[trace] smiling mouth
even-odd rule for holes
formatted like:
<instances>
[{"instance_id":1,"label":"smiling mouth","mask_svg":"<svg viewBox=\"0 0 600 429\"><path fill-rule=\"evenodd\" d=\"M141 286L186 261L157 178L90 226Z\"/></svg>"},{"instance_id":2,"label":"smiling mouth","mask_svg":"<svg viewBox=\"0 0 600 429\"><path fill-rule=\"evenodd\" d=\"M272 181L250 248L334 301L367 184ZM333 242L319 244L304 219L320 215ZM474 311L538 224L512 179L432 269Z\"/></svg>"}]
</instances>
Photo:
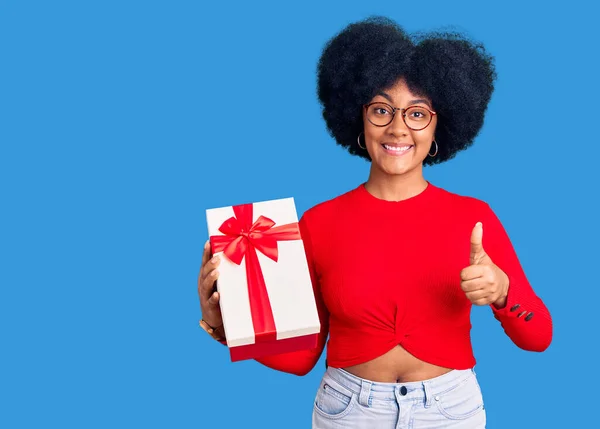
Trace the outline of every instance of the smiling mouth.
<instances>
[{"instance_id":1,"label":"smiling mouth","mask_svg":"<svg viewBox=\"0 0 600 429\"><path fill-rule=\"evenodd\" d=\"M406 153L411 150L414 146L415 145L398 145L382 144L381 146L384 148L387 153L394 155L402 155Z\"/></svg>"}]
</instances>

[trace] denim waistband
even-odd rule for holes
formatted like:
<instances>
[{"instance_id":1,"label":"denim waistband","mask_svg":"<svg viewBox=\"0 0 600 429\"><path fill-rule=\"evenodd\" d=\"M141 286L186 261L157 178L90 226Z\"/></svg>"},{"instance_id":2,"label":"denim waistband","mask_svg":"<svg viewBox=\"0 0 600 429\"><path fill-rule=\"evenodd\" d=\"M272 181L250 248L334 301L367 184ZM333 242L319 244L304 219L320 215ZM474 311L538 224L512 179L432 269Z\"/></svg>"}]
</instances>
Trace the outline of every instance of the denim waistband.
<instances>
[{"instance_id":1,"label":"denim waistband","mask_svg":"<svg viewBox=\"0 0 600 429\"><path fill-rule=\"evenodd\" d=\"M424 400L427 406L436 395L441 394L453 388L472 377L476 377L474 369L454 370L440 376L421 381L394 383L376 382L358 377L342 369L338 368L329 367L324 376L339 385L338 388L346 389L357 396L360 403L368 403L371 399L388 400L411 401L416 399Z\"/></svg>"}]
</instances>

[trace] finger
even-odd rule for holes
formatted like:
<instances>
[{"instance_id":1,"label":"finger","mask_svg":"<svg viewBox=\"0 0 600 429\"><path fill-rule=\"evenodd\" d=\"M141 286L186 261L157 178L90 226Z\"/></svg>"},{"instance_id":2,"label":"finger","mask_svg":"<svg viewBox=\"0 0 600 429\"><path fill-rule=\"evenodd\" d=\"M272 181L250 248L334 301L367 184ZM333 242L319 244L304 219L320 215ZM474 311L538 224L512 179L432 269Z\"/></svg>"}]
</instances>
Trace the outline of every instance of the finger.
<instances>
[{"instance_id":1,"label":"finger","mask_svg":"<svg viewBox=\"0 0 600 429\"><path fill-rule=\"evenodd\" d=\"M211 305L218 305L220 296L219 297L219 292L215 291L210 297L208 301Z\"/></svg>"},{"instance_id":2,"label":"finger","mask_svg":"<svg viewBox=\"0 0 600 429\"><path fill-rule=\"evenodd\" d=\"M484 277L487 271L486 266L478 265L471 265L461 270L460 276L462 281L467 281L476 279Z\"/></svg>"},{"instance_id":3,"label":"finger","mask_svg":"<svg viewBox=\"0 0 600 429\"><path fill-rule=\"evenodd\" d=\"M482 280L482 278L476 278L478 279L474 279L461 282L461 289L465 292L471 292L485 289L485 284Z\"/></svg>"},{"instance_id":4,"label":"finger","mask_svg":"<svg viewBox=\"0 0 600 429\"><path fill-rule=\"evenodd\" d=\"M203 280L208 275L215 269L217 268L220 262L220 259L218 255L215 255L208 261L204 267L204 273L201 277Z\"/></svg>"},{"instance_id":5,"label":"finger","mask_svg":"<svg viewBox=\"0 0 600 429\"><path fill-rule=\"evenodd\" d=\"M490 304L494 301L488 296L484 296L486 297L471 300L472 304L474 305L481 306L485 306Z\"/></svg>"},{"instance_id":6,"label":"finger","mask_svg":"<svg viewBox=\"0 0 600 429\"><path fill-rule=\"evenodd\" d=\"M214 291L214 282L218 279L219 273L217 269L213 269L205 278L202 282L201 290L201 294L206 301L211 296Z\"/></svg>"},{"instance_id":7,"label":"finger","mask_svg":"<svg viewBox=\"0 0 600 429\"><path fill-rule=\"evenodd\" d=\"M478 221L472 231L471 238L470 243L471 241L471 251L470 256L472 265L477 262L478 256L483 253L483 247L482 243L483 231L482 223Z\"/></svg>"},{"instance_id":8,"label":"finger","mask_svg":"<svg viewBox=\"0 0 600 429\"><path fill-rule=\"evenodd\" d=\"M206 265L211 256L210 240L207 240L204 246L204 248L202 260L202 266Z\"/></svg>"},{"instance_id":9,"label":"finger","mask_svg":"<svg viewBox=\"0 0 600 429\"><path fill-rule=\"evenodd\" d=\"M207 240L204 246L201 264L201 268L199 278L204 278L207 272L208 272L205 267L212 255L211 254L210 240Z\"/></svg>"},{"instance_id":10,"label":"finger","mask_svg":"<svg viewBox=\"0 0 600 429\"><path fill-rule=\"evenodd\" d=\"M490 295L489 291L481 289L477 290L466 293L467 298L473 303L478 302L482 302L488 299L489 299ZM481 304L476 304L479 305Z\"/></svg>"}]
</instances>

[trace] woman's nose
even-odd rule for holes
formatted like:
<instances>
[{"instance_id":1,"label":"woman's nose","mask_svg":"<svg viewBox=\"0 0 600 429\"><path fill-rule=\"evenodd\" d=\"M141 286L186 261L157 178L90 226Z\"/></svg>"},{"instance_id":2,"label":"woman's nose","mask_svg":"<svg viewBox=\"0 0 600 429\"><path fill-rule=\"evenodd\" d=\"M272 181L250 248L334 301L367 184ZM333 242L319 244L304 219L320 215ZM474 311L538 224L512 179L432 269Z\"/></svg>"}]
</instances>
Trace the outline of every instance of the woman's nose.
<instances>
[{"instance_id":1,"label":"woman's nose","mask_svg":"<svg viewBox=\"0 0 600 429\"><path fill-rule=\"evenodd\" d=\"M403 116L401 112L397 112L394 116L393 120L389 125L391 133L398 136L400 135L404 135L408 134L409 130L404 121Z\"/></svg>"}]
</instances>

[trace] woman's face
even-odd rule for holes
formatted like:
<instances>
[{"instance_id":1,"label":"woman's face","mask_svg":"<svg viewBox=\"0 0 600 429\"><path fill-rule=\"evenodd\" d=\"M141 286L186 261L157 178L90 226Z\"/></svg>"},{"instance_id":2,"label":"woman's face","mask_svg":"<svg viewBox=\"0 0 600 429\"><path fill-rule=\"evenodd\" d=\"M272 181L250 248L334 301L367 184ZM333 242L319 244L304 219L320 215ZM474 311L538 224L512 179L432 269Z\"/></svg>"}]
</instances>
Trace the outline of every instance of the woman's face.
<instances>
[{"instance_id":1,"label":"woman's face","mask_svg":"<svg viewBox=\"0 0 600 429\"><path fill-rule=\"evenodd\" d=\"M409 128L403 120L402 111L397 111L392 122L384 126L376 126L367 119L367 111L363 108L364 140L361 135L361 145L367 148L372 161L372 167L387 175L403 175L412 171L421 170L423 160L428 156L429 150L433 154L436 149L435 144L432 148L438 118L434 114L428 126L421 130L416 131ZM398 109L405 109L411 106L419 106L434 110L430 100L414 94L410 91L403 80L399 80L395 85L375 96L370 102L382 102ZM412 112L407 113L407 122L412 121L412 128L420 128L419 121L423 121L425 117L421 108ZM389 117L390 113L379 105L371 112L376 114L378 123L385 123L385 117Z\"/></svg>"}]
</instances>

